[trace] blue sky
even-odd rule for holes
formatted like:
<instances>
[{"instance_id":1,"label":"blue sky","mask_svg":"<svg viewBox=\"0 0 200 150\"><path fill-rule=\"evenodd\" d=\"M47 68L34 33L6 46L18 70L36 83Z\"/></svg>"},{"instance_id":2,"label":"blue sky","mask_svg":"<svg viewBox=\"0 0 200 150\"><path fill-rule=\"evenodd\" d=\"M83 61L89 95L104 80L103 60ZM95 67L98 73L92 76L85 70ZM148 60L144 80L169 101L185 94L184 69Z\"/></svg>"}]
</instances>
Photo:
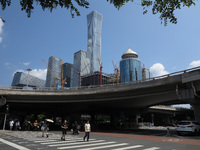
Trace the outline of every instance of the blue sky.
<instances>
[{"instance_id":1,"label":"blue sky","mask_svg":"<svg viewBox=\"0 0 200 150\"><path fill-rule=\"evenodd\" d=\"M139 58L146 68L150 68L154 76L175 72L200 65L200 21L199 17L200 7L199 2L197 5L190 8L185 8L176 11L176 15L178 18L178 24L173 24L169 23L166 27L160 22L159 15L152 15L151 10L145 15L143 15L143 8L135 3L130 2L125 5L119 10L104 0L94 1L90 1L90 9L80 8L81 16L79 17L71 18L70 12L65 9L58 8L51 13L47 10L43 11L39 5L36 5L30 18L27 18L26 13L20 10L19 1L13 0L11 6L6 8L4 11L0 10L0 15L6 20L6 24L0 21L0 52L1 56L0 63L0 85L10 86L12 81L13 75L17 70L25 71L28 67L34 70L30 73L45 80L46 74L46 68L42 61L43 58L47 63L50 56L56 56L60 58L65 62L73 63L73 57L74 53L81 49L87 50L87 21L86 17L91 11L95 10L103 15L102 34L102 54L103 72L108 73L113 73L114 69L112 64L112 60L117 64L121 59L121 55L129 48L138 53Z\"/></svg>"}]
</instances>

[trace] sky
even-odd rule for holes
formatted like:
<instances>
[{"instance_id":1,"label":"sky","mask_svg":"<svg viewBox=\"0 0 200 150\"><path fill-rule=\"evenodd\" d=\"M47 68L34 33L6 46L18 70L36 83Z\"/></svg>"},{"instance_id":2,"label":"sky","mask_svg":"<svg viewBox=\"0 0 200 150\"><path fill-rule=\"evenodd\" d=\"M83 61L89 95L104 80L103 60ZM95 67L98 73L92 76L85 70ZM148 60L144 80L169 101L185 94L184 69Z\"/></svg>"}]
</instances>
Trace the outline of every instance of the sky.
<instances>
[{"instance_id":1,"label":"sky","mask_svg":"<svg viewBox=\"0 0 200 150\"><path fill-rule=\"evenodd\" d=\"M172 24L170 23L166 26L160 22L159 15L153 15L150 8L148 13L143 16L143 8L135 2L131 2L127 3L119 10L105 0L94 1L90 1L90 8L78 8L82 16L76 16L73 19L69 11L63 8L56 8L51 14L49 10L43 11L40 5L35 5L35 9L33 10L30 18L28 18L26 13L20 9L19 1L12 0L11 6L6 8L4 11L0 10L0 16L7 22L3 23L0 19L0 86L10 86L12 82L13 76L16 71L24 71L28 68L33 69L30 74L45 80L47 70L42 60L43 58L47 64L49 56L55 56L61 58L65 62L73 63L74 53L82 49L87 50L87 16L91 11L95 10L103 15L102 32L102 55L101 59L103 66L103 72L108 73L114 73L112 59L118 66L121 59L122 54L129 48L138 53L139 58L146 68L149 68L153 76L157 76L187 69L193 67L200 66L200 21L199 17L200 9L200 5L197 1L197 5L189 8L183 8L174 12L178 19L178 24Z\"/></svg>"}]
</instances>

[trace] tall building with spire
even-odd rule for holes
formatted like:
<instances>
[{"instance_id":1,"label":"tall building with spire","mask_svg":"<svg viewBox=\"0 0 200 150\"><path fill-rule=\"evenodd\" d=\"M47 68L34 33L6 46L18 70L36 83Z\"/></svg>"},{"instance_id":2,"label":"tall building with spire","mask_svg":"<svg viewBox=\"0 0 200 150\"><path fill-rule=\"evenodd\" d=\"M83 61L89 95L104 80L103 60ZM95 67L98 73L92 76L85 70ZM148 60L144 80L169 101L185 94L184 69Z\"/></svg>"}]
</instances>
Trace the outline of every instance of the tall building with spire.
<instances>
[{"instance_id":1,"label":"tall building with spire","mask_svg":"<svg viewBox=\"0 0 200 150\"><path fill-rule=\"evenodd\" d=\"M99 61L101 61L101 38L102 26L102 22L103 16L99 13L96 11L92 11L91 13L87 15L87 19L88 33L88 37L87 54L87 58L89 58L90 62L90 73L92 73L96 71L100 71L100 68Z\"/></svg>"}]
</instances>

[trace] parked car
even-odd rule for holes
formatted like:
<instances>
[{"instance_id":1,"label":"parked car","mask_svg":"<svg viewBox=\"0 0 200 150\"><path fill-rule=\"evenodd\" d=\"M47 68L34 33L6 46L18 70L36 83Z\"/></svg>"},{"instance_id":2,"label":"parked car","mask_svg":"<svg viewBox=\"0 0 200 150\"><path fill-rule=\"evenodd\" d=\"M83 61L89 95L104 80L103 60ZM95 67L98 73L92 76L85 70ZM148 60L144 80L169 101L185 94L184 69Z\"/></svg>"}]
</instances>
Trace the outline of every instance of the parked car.
<instances>
[{"instance_id":1,"label":"parked car","mask_svg":"<svg viewBox=\"0 0 200 150\"><path fill-rule=\"evenodd\" d=\"M200 133L200 123L199 123L195 121L180 121L177 125L177 134L179 135L184 134L188 134L188 133L196 135Z\"/></svg>"}]
</instances>

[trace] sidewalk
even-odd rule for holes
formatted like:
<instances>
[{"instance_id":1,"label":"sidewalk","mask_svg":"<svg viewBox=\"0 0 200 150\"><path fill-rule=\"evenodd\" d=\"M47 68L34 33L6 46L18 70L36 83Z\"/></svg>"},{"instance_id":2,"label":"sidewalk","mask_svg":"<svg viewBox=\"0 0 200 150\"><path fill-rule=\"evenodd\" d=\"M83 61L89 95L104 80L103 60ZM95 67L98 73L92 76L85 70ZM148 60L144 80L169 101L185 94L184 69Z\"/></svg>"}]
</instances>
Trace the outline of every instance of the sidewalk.
<instances>
[{"instance_id":1,"label":"sidewalk","mask_svg":"<svg viewBox=\"0 0 200 150\"><path fill-rule=\"evenodd\" d=\"M157 141L163 142L174 143L185 144L196 145L200 145L200 140L184 139L180 138L166 137L161 137L146 135L135 135L131 134L115 133L111 133L95 132L91 132L91 134L101 135L110 136L118 137L131 138L144 140Z\"/></svg>"}]
</instances>

